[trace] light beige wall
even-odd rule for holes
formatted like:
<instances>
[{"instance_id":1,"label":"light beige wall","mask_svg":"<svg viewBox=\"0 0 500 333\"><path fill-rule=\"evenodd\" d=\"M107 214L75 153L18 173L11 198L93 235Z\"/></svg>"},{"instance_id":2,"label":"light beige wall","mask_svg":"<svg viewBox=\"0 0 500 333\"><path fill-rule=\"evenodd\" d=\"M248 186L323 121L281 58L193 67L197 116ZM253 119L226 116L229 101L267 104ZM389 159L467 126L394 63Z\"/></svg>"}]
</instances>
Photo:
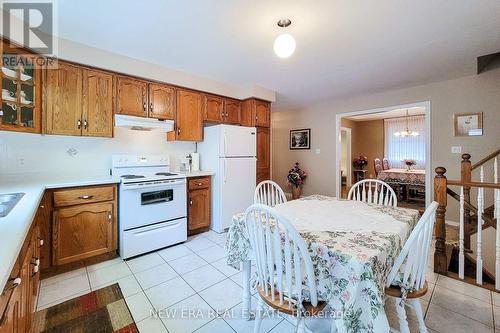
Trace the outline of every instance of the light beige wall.
<instances>
[{"instance_id":1,"label":"light beige wall","mask_svg":"<svg viewBox=\"0 0 500 333\"><path fill-rule=\"evenodd\" d=\"M272 114L273 138L273 178L282 186L286 185L286 174L290 166L297 161L310 173L304 188L304 194L320 193L335 196L336 169L335 162L335 114L426 101L431 101L431 120L432 124L431 137L432 144L431 159L432 167L446 166L448 178L459 179L460 155L451 153L451 145L462 146L464 152L470 152L474 162L500 147L500 68L482 74L404 89L391 91L342 100L335 100L318 104L302 110L274 110ZM453 137L453 113L484 112L484 135L480 137ZM288 135L291 128L311 128L311 151L289 151L288 146ZM320 149L320 154L316 154L316 149Z\"/></svg>"},{"instance_id":2,"label":"light beige wall","mask_svg":"<svg viewBox=\"0 0 500 333\"><path fill-rule=\"evenodd\" d=\"M384 122L381 118L380 120L362 121L357 121L354 125L356 129L352 139L352 158L361 155L366 156L368 160L368 163L366 175L367 178L376 178L375 173L373 159L378 158L382 159L384 156Z\"/></svg>"}]
</instances>

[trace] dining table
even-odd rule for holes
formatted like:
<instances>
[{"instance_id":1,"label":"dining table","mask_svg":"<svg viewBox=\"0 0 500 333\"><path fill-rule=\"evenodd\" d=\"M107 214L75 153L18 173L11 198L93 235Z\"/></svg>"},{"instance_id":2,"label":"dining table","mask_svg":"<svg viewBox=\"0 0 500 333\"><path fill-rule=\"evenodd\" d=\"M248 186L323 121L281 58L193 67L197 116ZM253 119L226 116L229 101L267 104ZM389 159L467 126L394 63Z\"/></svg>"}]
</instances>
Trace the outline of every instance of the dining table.
<instances>
[{"instance_id":1,"label":"dining table","mask_svg":"<svg viewBox=\"0 0 500 333\"><path fill-rule=\"evenodd\" d=\"M306 243L312 261L316 279L318 298L323 301L327 301L332 311L337 315L332 316L338 332L389 332L389 325L384 308L385 300L385 288L388 275L406 240L418 221L419 215L417 210L379 205L319 195L312 195L277 205L273 207L292 224ZM233 267L242 269L243 303L243 312L250 314L252 287L257 276L251 276L251 265L253 254L246 228L246 214L243 212L234 216L226 239L227 264Z\"/></svg>"},{"instance_id":2,"label":"dining table","mask_svg":"<svg viewBox=\"0 0 500 333\"><path fill-rule=\"evenodd\" d=\"M425 169L406 169L392 168L390 169L383 170L378 173L377 178L378 179L390 184L405 185L414 185L425 186Z\"/></svg>"}]
</instances>

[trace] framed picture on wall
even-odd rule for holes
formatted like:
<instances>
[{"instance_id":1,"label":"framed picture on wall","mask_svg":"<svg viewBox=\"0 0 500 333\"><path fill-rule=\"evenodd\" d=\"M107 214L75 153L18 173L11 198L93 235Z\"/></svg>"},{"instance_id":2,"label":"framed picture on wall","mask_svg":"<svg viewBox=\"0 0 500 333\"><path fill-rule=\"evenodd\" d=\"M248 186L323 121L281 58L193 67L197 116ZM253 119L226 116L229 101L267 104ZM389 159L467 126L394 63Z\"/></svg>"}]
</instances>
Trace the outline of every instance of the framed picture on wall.
<instances>
[{"instance_id":1,"label":"framed picture on wall","mask_svg":"<svg viewBox=\"0 0 500 333\"><path fill-rule=\"evenodd\" d=\"M477 113L457 114L454 115L454 136L483 136L483 122L482 111Z\"/></svg>"},{"instance_id":2,"label":"framed picture on wall","mask_svg":"<svg viewBox=\"0 0 500 333\"><path fill-rule=\"evenodd\" d=\"M311 145L311 129L293 129L295 130L290 130L290 134L289 149L291 150L310 149Z\"/></svg>"}]
</instances>

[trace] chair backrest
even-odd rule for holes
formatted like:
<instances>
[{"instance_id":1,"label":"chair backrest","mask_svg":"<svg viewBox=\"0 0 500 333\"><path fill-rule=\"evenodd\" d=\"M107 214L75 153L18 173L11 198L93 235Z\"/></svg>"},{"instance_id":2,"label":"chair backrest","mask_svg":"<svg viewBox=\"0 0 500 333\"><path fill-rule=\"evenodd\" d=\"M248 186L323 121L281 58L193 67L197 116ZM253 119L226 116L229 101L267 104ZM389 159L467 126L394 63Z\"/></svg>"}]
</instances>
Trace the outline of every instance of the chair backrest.
<instances>
[{"instance_id":1,"label":"chair backrest","mask_svg":"<svg viewBox=\"0 0 500 333\"><path fill-rule=\"evenodd\" d=\"M380 159L379 158L375 158L374 161L374 168L376 176L378 176L378 175L383 169L382 163Z\"/></svg>"},{"instance_id":2,"label":"chair backrest","mask_svg":"<svg viewBox=\"0 0 500 333\"><path fill-rule=\"evenodd\" d=\"M274 302L277 296L280 305L285 305L285 297L288 297L288 308L292 309L295 305L291 298L295 299L300 304L303 300L302 289L302 282L305 281L310 295L310 301L314 307L318 304L316 281L312 261L305 242L287 219L273 208L262 204L255 204L246 209L246 226L253 254L255 259L259 285L267 295L271 297Z\"/></svg>"},{"instance_id":3,"label":"chair backrest","mask_svg":"<svg viewBox=\"0 0 500 333\"><path fill-rule=\"evenodd\" d=\"M428 254L431 243L436 211L438 203L434 201L427 208L405 243L402 250L396 260L388 277L387 286L390 286L398 275L401 268L402 269L402 283L409 288L419 289L423 287L425 283ZM404 270L402 268L404 262Z\"/></svg>"},{"instance_id":4,"label":"chair backrest","mask_svg":"<svg viewBox=\"0 0 500 333\"><path fill-rule=\"evenodd\" d=\"M388 170L389 168L389 162L387 158L383 158L382 162L383 166L383 170Z\"/></svg>"},{"instance_id":5,"label":"chair backrest","mask_svg":"<svg viewBox=\"0 0 500 333\"><path fill-rule=\"evenodd\" d=\"M393 189L386 183L380 180L372 179L366 179L358 182L352 186L348 193L347 199L352 200L359 201L387 206L397 207L397 198L395 193Z\"/></svg>"},{"instance_id":6,"label":"chair backrest","mask_svg":"<svg viewBox=\"0 0 500 333\"><path fill-rule=\"evenodd\" d=\"M272 207L278 204L282 203L287 202L287 200L284 192L278 184L271 180L267 180L259 183L256 188L254 194L254 203L259 203L267 205Z\"/></svg>"}]
</instances>

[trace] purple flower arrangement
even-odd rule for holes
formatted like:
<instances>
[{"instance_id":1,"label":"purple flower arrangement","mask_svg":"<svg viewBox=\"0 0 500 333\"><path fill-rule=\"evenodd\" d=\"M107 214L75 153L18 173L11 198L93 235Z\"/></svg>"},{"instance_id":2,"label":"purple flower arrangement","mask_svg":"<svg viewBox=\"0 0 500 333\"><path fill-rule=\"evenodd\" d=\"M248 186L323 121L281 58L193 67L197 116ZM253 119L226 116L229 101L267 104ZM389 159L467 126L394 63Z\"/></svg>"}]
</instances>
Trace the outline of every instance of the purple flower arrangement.
<instances>
[{"instance_id":1,"label":"purple flower arrangement","mask_svg":"<svg viewBox=\"0 0 500 333\"><path fill-rule=\"evenodd\" d=\"M288 182L292 185L297 188L301 186L304 182L307 176L307 173L299 167L299 163L297 161L295 164L289 172L287 178Z\"/></svg>"}]
</instances>

